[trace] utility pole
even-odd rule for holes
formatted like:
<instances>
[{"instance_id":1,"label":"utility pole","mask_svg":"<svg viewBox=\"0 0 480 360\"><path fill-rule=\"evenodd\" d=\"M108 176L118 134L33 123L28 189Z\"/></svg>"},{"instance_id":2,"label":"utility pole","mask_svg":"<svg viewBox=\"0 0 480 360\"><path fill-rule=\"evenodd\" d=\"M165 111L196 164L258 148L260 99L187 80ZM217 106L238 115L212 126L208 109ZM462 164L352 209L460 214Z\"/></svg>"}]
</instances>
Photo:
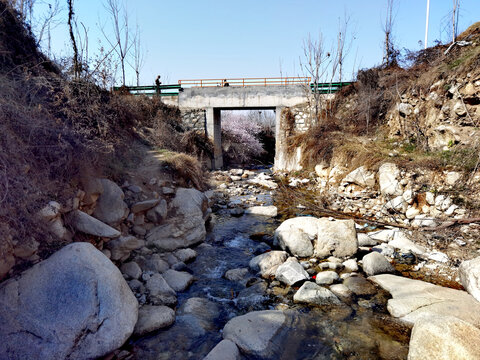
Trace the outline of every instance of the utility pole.
<instances>
[{"instance_id":1,"label":"utility pole","mask_svg":"<svg viewBox=\"0 0 480 360\"><path fill-rule=\"evenodd\" d=\"M428 36L429 18L430 0L427 0L426 18L426 22L425 35L424 49L428 48L427 47L428 40Z\"/></svg>"}]
</instances>

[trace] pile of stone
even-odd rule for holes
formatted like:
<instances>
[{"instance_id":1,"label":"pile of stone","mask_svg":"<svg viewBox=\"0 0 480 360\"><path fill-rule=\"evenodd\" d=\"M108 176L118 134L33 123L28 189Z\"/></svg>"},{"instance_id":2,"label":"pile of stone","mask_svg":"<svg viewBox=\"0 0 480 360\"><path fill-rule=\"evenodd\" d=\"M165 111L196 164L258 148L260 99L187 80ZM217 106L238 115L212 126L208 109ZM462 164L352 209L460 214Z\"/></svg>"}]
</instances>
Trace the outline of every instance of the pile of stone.
<instances>
[{"instance_id":1,"label":"pile of stone","mask_svg":"<svg viewBox=\"0 0 480 360\"><path fill-rule=\"evenodd\" d=\"M102 356L121 346L132 334L138 336L171 325L175 320L177 293L186 290L195 279L187 270L186 264L196 258L196 252L191 248L204 241L206 233L205 224L211 213L209 197L212 193L203 193L194 189L180 188L152 179L149 188L156 187L156 191L146 190L142 187L126 183L121 187L109 180L93 178L87 181L77 193L76 197L64 205L52 201L37 214L59 238L69 241L75 240L78 234L83 240L87 237L94 246L85 242L71 244L0 287L0 302L5 305L0 330L3 338L0 353L10 353L15 357L35 358L39 354L44 358L92 358ZM16 248L14 253L19 259L37 260L38 243L26 243ZM48 315L48 309L58 309L58 304L64 304L59 313Z\"/></svg>"},{"instance_id":2,"label":"pile of stone","mask_svg":"<svg viewBox=\"0 0 480 360\"><path fill-rule=\"evenodd\" d=\"M433 193L437 190L433 186L430 191L422 191L415 178L418 174L401 170L394 163L383 163L376 174L362 166L348 173L345 168L334 166L333 168L317 165L316 170L319 186L333 190L339 195L333 202L333 208L346 212L357 212L366 216L375 217L380 220L394 221L415 227L433 227L438 225L441 220L448 218L461 218L466 215L466 210L458 207L448 195ZM447 172L444 176L444 184L451 187L456 185L463 175L457 172Z\"/></svg>"}]
</instances>

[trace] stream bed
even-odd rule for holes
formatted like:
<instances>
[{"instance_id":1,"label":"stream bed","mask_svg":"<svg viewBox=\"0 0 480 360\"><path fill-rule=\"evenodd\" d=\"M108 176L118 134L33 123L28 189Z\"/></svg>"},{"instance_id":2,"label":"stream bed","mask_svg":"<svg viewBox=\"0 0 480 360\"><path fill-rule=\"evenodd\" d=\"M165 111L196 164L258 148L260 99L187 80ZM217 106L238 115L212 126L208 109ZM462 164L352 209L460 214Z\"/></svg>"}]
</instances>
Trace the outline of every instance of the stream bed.
<instances>
[{"instance_id":1,"label":"stream bed","mask_svg":"<svg viewBox=\"0 0 480 360\"><path fill-rule=\"evenodd\" d=\"M294 289L285 286L276 281L262 279L249 269L240 281L228 281L224 276L227 270L248 268L249 261L255 256L270 250L270 246L261 240L268 241L269 237L258 234L272 234L280 222L273 218L253 215L231 216L229 209L221 209L214 213L205 242L195 248L197 255L196 259L187 265L187 271L195 275L195 282L184 292L178 294L177 317L173 325L144 337L132 340L127 346L136 359L203 359L216 344L222 340L222 329L231 318L258 310L283 310L287 316L286 324L273 340L272 359L407 359L410 330L390 316L385 308L389 295L368 282L359 284L360 289L351 299L338 306L313 307L293 302ZM263 202L271 203L272 199L263 193Z\"/></svg>"}]
</instances>

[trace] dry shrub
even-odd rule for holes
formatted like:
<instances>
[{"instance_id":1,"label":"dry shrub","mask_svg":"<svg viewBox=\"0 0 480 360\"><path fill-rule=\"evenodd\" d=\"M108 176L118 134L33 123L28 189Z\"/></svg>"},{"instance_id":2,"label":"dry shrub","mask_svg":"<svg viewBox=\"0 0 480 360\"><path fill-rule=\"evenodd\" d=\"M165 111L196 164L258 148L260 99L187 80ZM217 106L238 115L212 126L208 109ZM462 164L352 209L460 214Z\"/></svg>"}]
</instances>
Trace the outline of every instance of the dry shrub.
<instances>
[{"instance_id":1,"label":"dry shrub","mask_svg":"<svg viewBox=\"0 0 480 360\"><path fill-rule=\"evenodd\" d=\"M208 177L197 158L183 153L168 153L163 160L165 170L169 171L178 184L183 187L193 187L200 191L204 191L208 189Z\"/></svg>"},{"instance_id":2,"label":"dry shrub","mask_svg":"<svg viewBox=\"0 0 480 360\"><path fill-rule=\"evenodd\" d=\"M337 124L332 118L327 118L320 124L318 124L313 127L307 132L292 136L287 138L287 147L289 152L293 153L294 149L298 147L302 148L302 158L301 165L305 168L312 168L317 164L324 162L329 163L332 157L334 147L336 143L334 139L342 134L337 132L339 129Z\"/></svg>"}]
</instances>

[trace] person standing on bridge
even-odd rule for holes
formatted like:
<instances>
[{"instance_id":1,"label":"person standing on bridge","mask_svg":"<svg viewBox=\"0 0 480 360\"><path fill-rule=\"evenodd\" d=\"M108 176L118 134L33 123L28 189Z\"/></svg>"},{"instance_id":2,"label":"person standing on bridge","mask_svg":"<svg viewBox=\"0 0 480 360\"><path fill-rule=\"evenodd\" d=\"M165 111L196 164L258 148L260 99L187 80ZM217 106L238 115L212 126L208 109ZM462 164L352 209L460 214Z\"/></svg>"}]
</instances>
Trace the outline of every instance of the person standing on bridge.
<instances>
[{"instance_id":1,"label":"person standing on bridge","mask_svg":"<svg viewBox=\"0 0 480 360\"><path fill-rule=\"evenodd\" d=\"M159 74L155 80L156 92L158 94L160 94L160 87L161 83L160 79L161 77Z\"/></svg>"}]
</instances>

